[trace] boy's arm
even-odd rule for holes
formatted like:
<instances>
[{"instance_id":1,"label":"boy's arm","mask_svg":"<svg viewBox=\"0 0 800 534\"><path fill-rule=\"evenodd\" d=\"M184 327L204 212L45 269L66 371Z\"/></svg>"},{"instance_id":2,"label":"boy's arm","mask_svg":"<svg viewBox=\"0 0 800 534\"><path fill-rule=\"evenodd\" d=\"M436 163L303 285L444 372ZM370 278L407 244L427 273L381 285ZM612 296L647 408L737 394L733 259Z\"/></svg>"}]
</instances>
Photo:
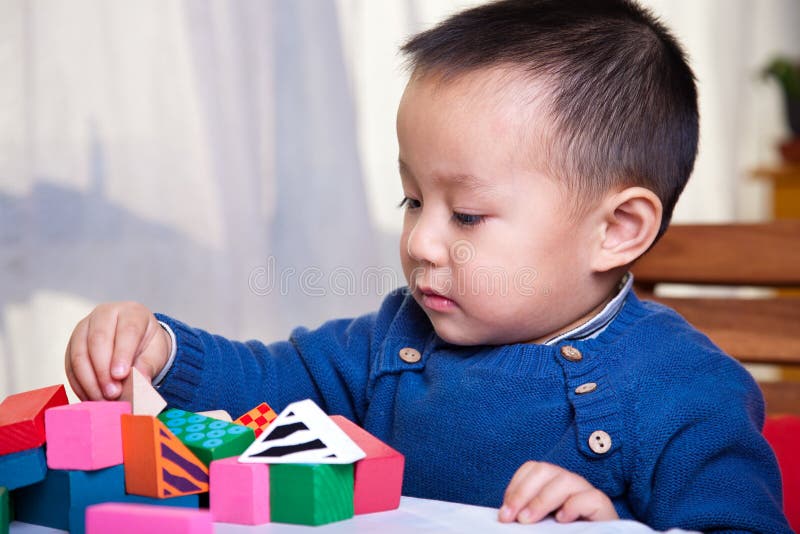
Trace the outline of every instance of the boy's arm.
<instances>
[{"instance_id":1,"label":"boy's arm","mask_svg":"<svg viewBox=\"0 0 800 534\"><path fill-rule=\"evenodd\" d=\"M360 418L366 407L366 387L376 315L372 314L353 319L331 320L312 332L304 328L294 329L289 340L266 344L257 341L237 342L196 329L167 316L156 314L158 319L168 325L174 333L177 346L176 358L159 387L160 392L170 405L193 411L225 409L235 418L265 401L278 412L295 400L311 398L329 413L341 414L351 418Z\"/></svg>"},{"instance_id":2,"label":"boy's arm","mask_svg":"<svg viewBox=\"0 0 800 534\"><path fill-rule=\"evenodd\" d=\"M705 531L791 532L782 512L780 476L774 454L761 434L764 417L763 399L757 385L742 367L731 360L720 367L700 369L693 382L680 397L661 398L660 419L641 426L629 502L636 516L654 528L664 530L675 527ZM651 391L649 397L658 393Z\"/></svg>"}]
</instances>

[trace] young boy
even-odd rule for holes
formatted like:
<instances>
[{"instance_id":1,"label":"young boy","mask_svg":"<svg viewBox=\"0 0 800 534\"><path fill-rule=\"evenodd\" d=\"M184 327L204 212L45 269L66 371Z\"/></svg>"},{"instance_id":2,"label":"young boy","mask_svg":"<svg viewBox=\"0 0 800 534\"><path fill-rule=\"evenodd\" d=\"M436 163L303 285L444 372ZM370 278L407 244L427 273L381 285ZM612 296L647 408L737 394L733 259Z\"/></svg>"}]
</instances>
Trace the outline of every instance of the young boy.
<instances>
[{"instance_id":1,"label":"young boy","mask_svg":"<svg viewBox=\"0 0 800 534\"><path fill-rule=\"evenodd\" d=\"M223 408L237 415L265 400L279 411L290 402L310 397L329 413L344 414L406 455L405 495L500 507L500 521L535 522L554 512L556 520L635 518L655 528L790 532L781 511L780 479L772 452L760 434L764 406L758 388L746 371L671 310L636 298L627 269L662 233L694 164L699 126L694 79L677 42L659 22L629 0L508 0L467 10L405 44L413 70L398 111L399 164L406 208L400 251L408 286L390 294L375 314L329 322L313 331L298 327L287 341L270 344L231 342L130 303L102 304L76 327L67 349L66 370L73 388L82 399L116 399L132 364L149 375L170 404L192 411Z\"/></svg>"}]
</instances>

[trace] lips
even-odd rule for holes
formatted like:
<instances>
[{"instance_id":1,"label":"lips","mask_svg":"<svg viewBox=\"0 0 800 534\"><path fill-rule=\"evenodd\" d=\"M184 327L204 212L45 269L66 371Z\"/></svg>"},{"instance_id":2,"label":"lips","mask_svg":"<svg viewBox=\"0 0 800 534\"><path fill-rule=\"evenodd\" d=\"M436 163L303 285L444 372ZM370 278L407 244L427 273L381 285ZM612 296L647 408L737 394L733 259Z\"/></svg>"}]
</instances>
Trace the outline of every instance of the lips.
<instances>
[{"instance_id":1,"label":"lips","mask_svg":"<svg viewBox=\"0 0 800 534\"><path fill-rule=\"evenodd\" d=\"M435 291L429 287L421 286L417 286L417 292L419 293L422 306L428 310L439 312L446 312L454 309L458 306L453 300Z\"/></svg>"}]
</instances>

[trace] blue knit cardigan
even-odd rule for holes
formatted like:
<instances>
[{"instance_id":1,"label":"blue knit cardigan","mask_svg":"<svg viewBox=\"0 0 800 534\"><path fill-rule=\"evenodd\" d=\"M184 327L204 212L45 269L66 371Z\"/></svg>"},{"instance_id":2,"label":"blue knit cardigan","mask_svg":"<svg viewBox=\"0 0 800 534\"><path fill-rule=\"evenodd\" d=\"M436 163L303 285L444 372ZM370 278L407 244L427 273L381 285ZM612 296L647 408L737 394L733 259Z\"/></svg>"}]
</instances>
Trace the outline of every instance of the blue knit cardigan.
<instances>
[{"instance_id":1,"label":"blue knit cardigan","mask_svg":"<svg viewBox=\"0 0 800 534\"><path fill-rule=\"evenodd\" d=\"M256 341L233 342L159 315L176 333L178 356L159 390L171 405L192 411L225 409L235 417L265 401L279 412L290 402L311 397L328 413L344 415L406 455L404 495L497 507L514 472L527 460L548 461L579 474L611 498L621 518L634 518L656 529L680 528L711 531L791 532L781 511L780 475L772 451L761 435L764 415L763 399L750 374L671 309L630 296L614 322L596 339L548 345L455 346L441 340L405 287L388 295L378 312L353 319L331 320L315 330L296 328L288 340L266 345ZM606 448L590 447L590 438L597 430L607 434ZM575 389L590 382L597 387L581 395ZM407 356L409 347L422 355L417 362Z\"/></svg>"}]
</instances>

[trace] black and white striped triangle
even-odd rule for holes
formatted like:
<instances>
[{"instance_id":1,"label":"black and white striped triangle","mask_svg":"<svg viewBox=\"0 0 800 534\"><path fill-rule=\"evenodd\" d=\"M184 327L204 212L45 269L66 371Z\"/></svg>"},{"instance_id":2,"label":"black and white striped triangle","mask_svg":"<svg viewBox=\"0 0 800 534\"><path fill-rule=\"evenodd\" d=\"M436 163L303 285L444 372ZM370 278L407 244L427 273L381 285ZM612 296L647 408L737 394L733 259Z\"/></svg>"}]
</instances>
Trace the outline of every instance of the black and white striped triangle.
<instances>
[{"instance_id":1,"label":"black and white striped triangle","mask_svg":"<svg viewBox=\"0 0 800 534\"><path fill-rule=\"evenodd\" d=\"M286 407L261 435L239 456L239 461L245 463L307 463L350 464L367 456L311 399L293 403Z\"/></svg>"}]
</instances>

